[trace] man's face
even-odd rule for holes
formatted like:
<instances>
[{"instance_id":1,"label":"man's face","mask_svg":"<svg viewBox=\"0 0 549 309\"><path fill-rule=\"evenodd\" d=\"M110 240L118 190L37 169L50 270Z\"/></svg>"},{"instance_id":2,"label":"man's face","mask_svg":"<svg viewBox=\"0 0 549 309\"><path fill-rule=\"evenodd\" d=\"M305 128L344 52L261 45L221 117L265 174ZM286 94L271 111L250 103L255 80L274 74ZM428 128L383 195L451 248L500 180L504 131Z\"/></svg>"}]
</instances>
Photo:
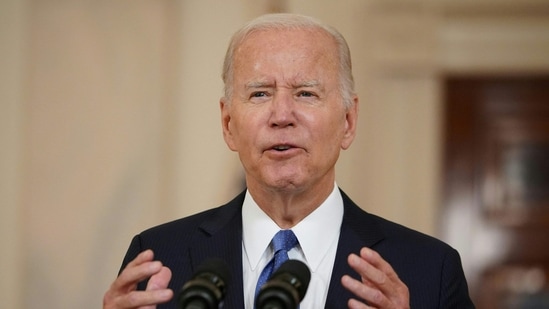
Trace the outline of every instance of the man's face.
<instances>
[{"instance_id":1,"label":"man's face","mask_svg":"<svg viewBox=\"0 0 549 309\"><path fill-rule=\"evenodd\" d=\"M300 191L333 184L335 177L335 165L341 149L348 149L354 137L357 113L357 101L355 97L351 108L345 109L339 87L338 57L335 42L326 33L316 30L262 30L251 34L236 51L233 65L234 71L232 80L233 94L229 101L221 100L222 122L225 141L231 150L238 152L246 173L247 187L281 191Z\"/></svg>"}]
</instances>

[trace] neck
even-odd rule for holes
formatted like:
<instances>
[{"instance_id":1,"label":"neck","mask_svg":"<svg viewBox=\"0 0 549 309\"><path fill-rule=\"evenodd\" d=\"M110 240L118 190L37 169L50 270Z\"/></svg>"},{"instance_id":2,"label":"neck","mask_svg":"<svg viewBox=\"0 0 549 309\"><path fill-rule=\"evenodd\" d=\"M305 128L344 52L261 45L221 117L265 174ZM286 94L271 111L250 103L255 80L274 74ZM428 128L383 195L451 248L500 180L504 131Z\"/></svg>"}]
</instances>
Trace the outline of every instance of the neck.
<instances>
[{"instance_id":1,"label":"neck","mask_svg":"<svg viewBox=\"0 0 549 309\"><path fill-rule=\"evenodd\" d=\"M288 229L293 227L315 210L323 203L333 190L334 180L326 181L306 189L280 190L270 188L266 188L258 186L248 185L248 189L254 200L263 211L282 229Z\"/></svg>"}]
</instances>

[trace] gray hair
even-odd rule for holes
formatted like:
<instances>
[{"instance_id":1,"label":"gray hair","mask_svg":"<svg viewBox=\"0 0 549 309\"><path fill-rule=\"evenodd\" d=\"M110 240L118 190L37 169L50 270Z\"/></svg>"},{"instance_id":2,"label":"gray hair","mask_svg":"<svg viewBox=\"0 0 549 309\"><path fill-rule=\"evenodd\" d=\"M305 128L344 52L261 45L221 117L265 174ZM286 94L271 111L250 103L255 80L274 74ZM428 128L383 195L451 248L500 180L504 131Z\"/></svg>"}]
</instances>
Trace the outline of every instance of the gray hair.
<instances>
[{"instance_id":1,"label":"gray hair","mask_svg":"<svg viewBox=\"0 0 549 309\"><path fill-rule=\"evenodd\" d=\"M279 29L318 29L324 31L333 38L337 46L339 58L340 90L344 105L348 108L352 105L352 99L355 93L350 52L348 45L345 39L338 30L311 17L301 15L284 13L279 13L275 14L269 14L261 16L249 22L236 32L232 37L227 50L223 66L222 77L224 84L224 96L230 100L233 91L232 82L234 70L233 65L235 51L251 33L262 30Z\"/></svg>"}]
</instances>

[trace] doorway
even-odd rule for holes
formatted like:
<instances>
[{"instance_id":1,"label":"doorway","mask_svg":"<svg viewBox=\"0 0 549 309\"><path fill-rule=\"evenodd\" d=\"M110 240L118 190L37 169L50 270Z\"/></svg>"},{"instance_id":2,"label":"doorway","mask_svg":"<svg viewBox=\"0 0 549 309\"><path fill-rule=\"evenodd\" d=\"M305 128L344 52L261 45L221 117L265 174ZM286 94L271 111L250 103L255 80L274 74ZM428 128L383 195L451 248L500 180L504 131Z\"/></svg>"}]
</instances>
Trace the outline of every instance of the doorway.
<instances>
[{"instance_id":1,"label":"doorway","mask_svg":"<svg viewBox=\"0 0 549 309\"><path fill-rule=\"evenodd\" d=\"M444 178L442 233L447 238L464 244L467 249L461 252L464 266L469 278L471 295L479 309L506 309L549 308L549 76L473 77L449 77L445 82L445 111L443 180Z\"/></svg>"}]
</instances>

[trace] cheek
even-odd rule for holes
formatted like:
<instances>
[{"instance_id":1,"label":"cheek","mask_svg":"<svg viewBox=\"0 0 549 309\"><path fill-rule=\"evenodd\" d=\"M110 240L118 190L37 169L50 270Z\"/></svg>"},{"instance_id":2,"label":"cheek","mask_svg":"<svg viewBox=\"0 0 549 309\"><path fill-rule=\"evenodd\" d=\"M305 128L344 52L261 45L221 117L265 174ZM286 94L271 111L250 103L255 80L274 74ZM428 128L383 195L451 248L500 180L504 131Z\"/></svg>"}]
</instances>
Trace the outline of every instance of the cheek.
<instances>
[{"instance_id":1,"label":"cheek","mask_svg":"<svg viewBox=\"0 0 549 309\"><path fill-rule=\"evenodd\" d=\"M230 127L233 134L233 138L235 146L237 146L239 151L248 151L252 148L254 139L255 139L258 133L259 129L255 123L253 117L242 117L238 119L233 119Z\"/></svg>"},{"instance_id":2,"label":"cheek","mask_svg":"<svg viewBox=\"0 0 549 309\"><path fill-rule=\"evenodd\" d=\"M333 142L342 138L346 129L346 122L344 116L336 116L333 114L327 114L322 118L318 118L315 122L315 126L319 132L322 132L323 138L327 141ZM338 113L337 111L333 113Z\"/></svg>"},{"instance_id":3,"label":"cheek","mask_svg":"<svg viewBox=\"0 0 549 309\"><path fill-rule=\"evenodd\" d=\"M324 135L320 137L321 141L328 152L332 153L335 152L339 152L344 145L345 141L346 123L341 121L333 121L330 125L326 127Z\"/></svg>"}]
</instances>

